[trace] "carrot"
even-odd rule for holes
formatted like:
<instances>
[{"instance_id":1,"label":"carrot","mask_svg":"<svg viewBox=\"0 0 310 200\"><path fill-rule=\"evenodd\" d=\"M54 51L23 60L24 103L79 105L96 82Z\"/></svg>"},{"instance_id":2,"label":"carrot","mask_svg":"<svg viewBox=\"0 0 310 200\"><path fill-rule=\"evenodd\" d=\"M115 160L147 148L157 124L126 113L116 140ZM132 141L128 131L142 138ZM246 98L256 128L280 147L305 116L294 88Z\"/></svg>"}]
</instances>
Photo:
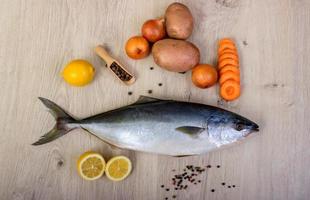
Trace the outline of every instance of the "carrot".
<instances>
[{"instance_id":1,"label":"carrot","mask_svg":"<svg viewBox=\"0 0 310 200\"><path fill-rule=\"evenodd\" d=\"M227 65L232 65L236 67L239 67L239 65L238 61L231 59L228 58L221 60L218 65L219 70L220 69Z\"/></svg>"},{"instance_id":2,"label":"carrot","mask_svg":"<svg viewBox=\"0 0 310 200\"><path fill-rule=\"evenodd\" d=\"M226 71L228 72L223 73L220 78L219 81L220 85L222 85L225 81L229 80L233 80L239 83L240 85L240 76L237 74L231 71Z\"/></svg>"},{"instance_id":3,"label":"carrot","mask_svg":"<svg viewBox=\"0 0 310 200\"><path fill-rule=\"evenodd\" d=\"M220 88L220 94L222 98L228 101L230 101L234 100L239 97L241 92L240 88L240 84L237 82L233 80L228 80L224 82Z\"/></svg>"},{"instance_id":4,"label":"carrot","mask_svg":"<svg viewBox=\"0 0 310 200\"><path fill-rule=\"evenodd\" d=\"M230 43L234 44L234 41L230 38L224 38L220 40L219 39L218 45L221 46L221 44L226 43Z\"/></svg>"},{"instance_id":5,"label":"carrot","mask_svg":"<svg viewBox=\"0 0 310 200\"><path fill-rule=\"evenodd\" d=\"M221 56L228 53L230 54L234 54L234 55L238 56L237 50L227 49L225 49L218 53L218 56Z\"/></svg>"},{"instance_id":6,"label":"carrot","mask_svg":"<svg viewBox=\"0 0 310 200\"><path fill-rule=\"evenodd\" d=\"M232 53L225 53L220 56L219 57L219 62L224 59L228 58L233 59L237 61L238 61L239 64L239 60L237 55Z\"/></svg>"},{"instance_id":7,"label":"carrot","mask_svg":"<svg viewBox=\"0 0 310 200\"><path fill-rule=\"evenodd\" d=\"M220 96L224 99L228 101L234 100L235 99L239 97L241 92L240 89L240 78L239 59L237 50L236 46L234 42L231 38L224 38L220 40L219 39L218 46L219 46L218 51L218 65L219 73L220 79L219 77L220 89Z\"/></svg>"},{"instance_id":8,"label":"carrot","mask_svg":"<svg viewBox=\"0 0 310 200\"><path fill-rule=\"evenodd\" d=\"M240 75L240 71L239 68L236 67L232 65L227 65L222 68L221 69L219 73L221 77L225 72L231 71L236 74L239 75Z\"/></svg>"},{"instance_id":9,"label":"carrot","mask_svg":"<svg viewBox=\"0 0 310 200\"><path fill-rule=\"evenodd\" d=\"M220 53L221 52L226 49L229 49L237 51L237 50L234 44L232 43L223 43L219 46L218 53L219 55Z\"/></svg>"}]
</instances>

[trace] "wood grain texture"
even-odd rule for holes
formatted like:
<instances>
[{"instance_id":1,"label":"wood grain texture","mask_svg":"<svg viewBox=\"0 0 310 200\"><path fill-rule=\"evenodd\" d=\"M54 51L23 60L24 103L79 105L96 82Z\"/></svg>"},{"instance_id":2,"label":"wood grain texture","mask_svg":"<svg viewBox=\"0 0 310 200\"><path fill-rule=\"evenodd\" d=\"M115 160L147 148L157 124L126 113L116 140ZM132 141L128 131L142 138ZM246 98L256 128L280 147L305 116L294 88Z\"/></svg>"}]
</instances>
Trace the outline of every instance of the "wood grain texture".
<instances>
[{"instance_id":1,"label":"wood grain texture","mask_svg":"<svg viewBox=\"0 0 310 200\"><path fill-rule=\"evenodd\" d=\"M177 199L246 200L250 199L299 200L310 198L310 147L309 126L310 110L310 36L310 4L308 0L260 0L205 0L183 1L191 10L195 19L194 32L190 39L201 49L201 62L216 64L216 41L222 37L233 37L237 41L240 57L242 76L242 96L238 101L226 103L219 100L217 86L206 90L197 89L191 84L190 73L183 75L162 70L154 64L151 57L143 60L134 61L127 58L123 49L125 41L132 35L140 34L140 27L145 20L162 16L166 7L173 1L155 0L94 0L90 1L76 0L1 0L0 13L0 82L2 95L0 99L0 199L42 199L47 200L66 199L161 199L172 194L161 189L159 185L169 183L173 168L180 172L186 164L199 165L222 165L219 169L213 167L202 177L202 183L185 191L176 192ZM260 135L235 146L200 156L177 158L140 153L111 148L103 142L81 130L76 130L52 143L37 147L29 145L53 126L54 121L38 100L38 96L46 97L56 102L75 116L81 118L132 103L141 95L146 95L149 89L154 90L151 96L216 105L240 113L259 123L261 128ZM83 181L76 173L75 164L79 155L88 150L100 151L106 158L122 154L129 156L133 162L134 169L130 177L121 183L114 183L104 178L94 182ZM59 73L65 64L73 58L84 58L93 63L97 71L95 80L91 85L81 88L70 87L60 78ZM103 65L103 63L92 50L97 44L104 44L117 59L136 75L138 81L131 86L122 85ZM220 185L221 181L238 186L232 190ZM127 95L128 91L133 91L132 97ZM163 83L163 87L158 87L158 83ZM216 192L209 192L214 188Z\"/></svg>"}]
</instances>

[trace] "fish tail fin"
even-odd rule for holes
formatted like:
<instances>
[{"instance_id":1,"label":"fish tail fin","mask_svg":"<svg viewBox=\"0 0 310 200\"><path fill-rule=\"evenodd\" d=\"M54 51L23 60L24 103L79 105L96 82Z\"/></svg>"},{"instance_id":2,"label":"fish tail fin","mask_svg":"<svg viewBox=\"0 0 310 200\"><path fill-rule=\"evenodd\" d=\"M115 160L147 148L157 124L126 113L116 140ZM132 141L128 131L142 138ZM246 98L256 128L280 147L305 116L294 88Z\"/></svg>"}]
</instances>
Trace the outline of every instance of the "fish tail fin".
<instances>
[{"instance_id":1,"label":"fish tail fin","mask_svg":"<svg viewBox=\"0 0 310 200\"><path fill-rule=\"evenodd\" d=\"M54 127L37 141L31 145L40 145L48 143L64 135L70 131L74 129L79 127L79 126L76 120L64 111L63 109L53 102L47 99L40 97L39 98L41 101L49 110L54 117L56 121L56 123Z\"/></svg>"}]
</instances>

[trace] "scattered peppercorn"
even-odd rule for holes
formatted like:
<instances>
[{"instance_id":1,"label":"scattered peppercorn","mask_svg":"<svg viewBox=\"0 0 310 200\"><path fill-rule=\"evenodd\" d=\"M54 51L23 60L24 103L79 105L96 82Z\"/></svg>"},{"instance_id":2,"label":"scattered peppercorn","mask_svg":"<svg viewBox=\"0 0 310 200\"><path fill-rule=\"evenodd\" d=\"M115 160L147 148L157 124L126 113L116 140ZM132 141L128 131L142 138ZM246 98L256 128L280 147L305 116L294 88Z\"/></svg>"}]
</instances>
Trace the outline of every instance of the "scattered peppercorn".
<instances>
[{"instance_id":1,"label":"scattered peppercorn","mask_svg":"<svg viewBox=\"0 0 310 200\"><path fill-rule=\"evenodd\" d=\"M152 90L148 90L148 93L151 94L152 94Z\"/></svg>"},{"instance_id":2,"label":"scattered peppercorn","mask_svg":"<svg viewBox=\"0 0 310 200\"><path fill-rule=\"evenodd\" d=\"M162 86L164 84L160 83L159 82L158 86Z\"/></svg>"},{"instance_id":3,"label":"scattered peppercorn","mask_svg":"<svg viewBox=\"0 0 310 200\"><path fill-rule=\"evenodd\" d=\"M181 173L177 174L174 174L171 178L170 186L171 184L171 190L177 191L180 190L186 190L190 185L195 186L202 182L201 177L202 172L206 172L209 171L205 168L209 168L213 167L211 165L207 165L202 167L190 165L186 165L185 168L181 169ZM170 192L170 188L164 185L160 186L165 189L168 193L169 190ZM237 187L234 185L229 185L228 188L235 187ZM171 172L176 172L177 170L172 168ZM227 184L224 182L219 183L224 186ZM215 165L215 167L219 168L222 166L218 165ZM210 192L215 192L215 189L211 189ZM173 195L172 198L176 198L176 195Z\"/></svg>"},{"instance_id":4,"label":"scattered peppercorn","mask_svg":"<svg viewBox=\"0 0 310 200\"><path fill-rule=\"evenodd\" d=\"M128 95L132 95L132 92L130 91L129 90Z\"/></svg>"},{"instance_id":5,"label":"scattered peppercorn","mask_svg":"<svg viewBox=\"0 0 310 200\"><path fill-rule=\"evenodd\" d=\"M151 67L150 66L150 70L153 70L155 68Z\"/></svg>"}]
</instances>

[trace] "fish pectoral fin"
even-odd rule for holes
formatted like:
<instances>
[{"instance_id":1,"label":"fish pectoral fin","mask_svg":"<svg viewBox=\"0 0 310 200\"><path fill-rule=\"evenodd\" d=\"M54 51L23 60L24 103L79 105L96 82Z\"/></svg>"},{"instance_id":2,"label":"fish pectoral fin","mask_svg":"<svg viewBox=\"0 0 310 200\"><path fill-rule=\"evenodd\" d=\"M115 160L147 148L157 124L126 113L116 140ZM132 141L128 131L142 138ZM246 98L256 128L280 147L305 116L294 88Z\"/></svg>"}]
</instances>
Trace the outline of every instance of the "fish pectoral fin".
<instances>
[{"instance_id":1,"label":"fish pectoral fin","mask_svg":"<svg viewBox=\"0 0 310 200\"><path fill-rule=\"evenodd\" d=\"M198 137L199 134L205 130L205 128L192 126L183 126L181 127L177 127L176 130L186 134L190 136L195 138Z\"/></svg>"},{"instance_id":2,"label":"fish pectoral fin","mask_svg":"<svg viewBox=\"0 0 310 200\"><path fill-rule=\"evenodd\" d=\"M144 96L140 96L139 99L132 105L141 104L153 102L160 101L160 99L150 97Z\"/></svg>"}]
</instances>

